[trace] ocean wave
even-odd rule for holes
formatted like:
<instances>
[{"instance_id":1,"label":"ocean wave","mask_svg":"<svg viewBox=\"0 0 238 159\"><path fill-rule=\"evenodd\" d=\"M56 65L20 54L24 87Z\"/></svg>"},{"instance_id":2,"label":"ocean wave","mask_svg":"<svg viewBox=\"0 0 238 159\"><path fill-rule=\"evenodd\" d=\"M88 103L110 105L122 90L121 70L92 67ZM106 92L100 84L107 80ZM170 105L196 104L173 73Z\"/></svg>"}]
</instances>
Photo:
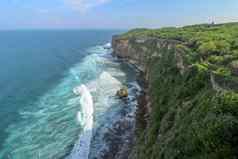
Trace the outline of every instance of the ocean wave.
<instances>
[{"instance_id":1,"label":"ocean wave","mask_svg":"<svg viewBox=\"0 0 238 159\"><path fill-rule=\"evenodd\" d=\"M112 47L111 43L107 43L103 46L104 48L105 49L111 49Z\"/></svg>"},{"instance_id":2,"label":"ocean wave","mask_svg":"<svg viewBox=\"0 0 238 159\"><path fill-rule=\"evenodd\" d=\"M90 151L90 145L92 136L93 122L93 114L94 110L93 105L93 99L88 89L85 85L81 85L81 86L76 88L73 90L76 95L80 95L81 97L80 102L82 109L82 110L77 113L77 119L79 123L83 125L83 132L80 134L79 139L79 140L75 145L70 155L67 159L87 159Z\"/></svg>"},{"instance_id":3,"label":"ocean wave","mask_svg":"<svg viewBox=\"0 0 238 159\"><path fill-rule=\"evenodd\" d=\"M121 101L117 98L115 98L116 91L121 88L124 83L128 80L128 75L126 71L121 69L121 63L114 61L105 49L101 45L90 49L87 51L91 51L88 56L82 59L81 62L75 65L64 74L65 77L54 87L42 96L28 108L22 109L19 113L21 116L21 120L9 126L6 130L9 135L4 144L5 150L0 154L0 158L6 154L10 154L15 159L30 158L39 154L38 158L42 159L59 158L66 155L68 159L88 159L88 154L95 150L97 152L99 148L106 147L103 141L96 141L92 144L95 131L102 125L109 127L111 120L117 118L116 114L119 109L121 109L120 104ZM99 131L103 133L105 131ZM92 145L94 147L92 151Z\"/></svg>"},{"instance_id":4,"label":"ocean wave","mask_svg":"<svg viewBox=\"0 0 238 159\"><path fill-rule=\"evenodd\" d=\"M93 137L90 153L89 159L101 159L106 157L104 156L113 156L118 149L119 151L118 147L122 146L125 141L125 145L129 140L127 135L133 133L133 129L135 125L135 117L137 102L136 98L137 99L139 92L140 94L141 89L137 82L135 81L130 81L132 82L128 82L128 90L129 94L128 98L122 101L123 100L116 100L116 98L112 99L115 103L114 104L110 103L110 107L114 109L109 109L103 113L102 113L100 118L104 118L105 120L101 122L95 130Z\"/></svg>"}]
</instances>

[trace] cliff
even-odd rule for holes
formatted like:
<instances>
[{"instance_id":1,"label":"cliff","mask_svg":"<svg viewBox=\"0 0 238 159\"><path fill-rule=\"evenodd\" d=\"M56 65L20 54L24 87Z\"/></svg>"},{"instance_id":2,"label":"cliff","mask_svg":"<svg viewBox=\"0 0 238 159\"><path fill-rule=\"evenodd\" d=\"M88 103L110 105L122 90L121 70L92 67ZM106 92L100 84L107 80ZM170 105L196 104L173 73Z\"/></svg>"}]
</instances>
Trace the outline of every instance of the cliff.
<instances>
[{"instance_id":1,"label":"cliff","mask_svg":"<svg viewBox=\"0 0 238 159\"><path fill-rule=\"evenodd\" d=\"M233 37L227 37L230 41L229 50L223 50L225 46L220 47L220 41L216 41L215 45L210 47L210 43L216 40L203 41L199 38L194 40L194 35L201 37L206 36L206 30L220 36L221 30L230 31L238 28L238 24L225 24L214 26L206 25L185 27L177 29L173 28L164 30L134 30L123 35L113 37L112 44L114 51L114 55L124 59L133 64L143 73L146 82L148 86L145 91L145 102L142 102L138 109L137 118L136 142L129 159L163 159L204 158L214 159L218 158L227 159L237 158L238 154L237 150L238 146L238 116L237 71L236 62L238 58ZM198 29L202 34L197 34Z\"/></svg>"}]
</instances>

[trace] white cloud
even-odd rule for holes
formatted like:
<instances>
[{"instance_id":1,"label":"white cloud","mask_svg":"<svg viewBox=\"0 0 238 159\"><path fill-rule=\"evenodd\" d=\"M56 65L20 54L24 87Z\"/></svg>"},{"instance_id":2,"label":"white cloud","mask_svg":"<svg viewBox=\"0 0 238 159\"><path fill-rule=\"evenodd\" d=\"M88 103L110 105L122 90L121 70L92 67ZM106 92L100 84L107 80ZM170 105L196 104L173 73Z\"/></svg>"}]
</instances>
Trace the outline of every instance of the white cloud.
<instances>
[{"instance_id":1,"label":"white cloud","mask_svg":"<svg viewBox=\"0 0 238 159\"><path fill-rule=\"evenodd\" d=\"M72 8L81 12L84 12L92 8L105 4L111 1L112 0L65 0L65 3L71 6Z\"/></svg>"}]
</instances>

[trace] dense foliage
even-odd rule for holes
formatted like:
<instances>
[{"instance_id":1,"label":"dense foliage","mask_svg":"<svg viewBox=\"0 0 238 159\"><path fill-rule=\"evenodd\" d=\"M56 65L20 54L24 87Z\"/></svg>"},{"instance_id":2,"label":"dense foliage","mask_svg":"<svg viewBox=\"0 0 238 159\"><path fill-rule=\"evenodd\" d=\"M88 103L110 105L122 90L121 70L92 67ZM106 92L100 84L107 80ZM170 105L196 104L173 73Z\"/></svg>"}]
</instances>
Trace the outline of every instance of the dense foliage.
<instances>
[{"instance_id":1,"label":"dense foliage","mask_svg":"<svg viewBox=\"0 0 238 159\"><path fill-rule=\"evenodd\" d=\"M235 78L231 77L238 75L238 23L228 23L224 24L207 24L188 26L177 28L174 27L158 29L135 29L130 31L122 36L122 38L131 38L136 37L136 38L140 37L147 38L156 38L174 40L181 42L184 50L188 50L190 57L191 63L195 62L203 65L207 67L211 71L215 73L225 75L231 79L231 80Z\"/></svg>"},{"instance_id":2,"label":"dense foliage","mask_svg":"<svg viewBox=\"0 0 238 159\"><path fill-rule=\"evenodd\" d=\"M149 81L150 85L150 93L152 105L152 111L149 118L147 126L142 127L138 127L137 143L131 155L133 159L228 159L234 159L238 158L238 89L238 81L237 77L238 73L238 24L234 23L214 25L205 24L178 28L168 28L152 30L144 29L135 29L121 36L124 38L159 38L178 41L181 43L171 50L150 50L150 52L157 52L162 54L157 58L147 59L150 75ZM188 70L182 75L176 64L177 61L175 53L182 50L183 54L183 60L186 61ZM212 78L216 81L217 87L212 82Z\"/></svg>"}]
</instances>

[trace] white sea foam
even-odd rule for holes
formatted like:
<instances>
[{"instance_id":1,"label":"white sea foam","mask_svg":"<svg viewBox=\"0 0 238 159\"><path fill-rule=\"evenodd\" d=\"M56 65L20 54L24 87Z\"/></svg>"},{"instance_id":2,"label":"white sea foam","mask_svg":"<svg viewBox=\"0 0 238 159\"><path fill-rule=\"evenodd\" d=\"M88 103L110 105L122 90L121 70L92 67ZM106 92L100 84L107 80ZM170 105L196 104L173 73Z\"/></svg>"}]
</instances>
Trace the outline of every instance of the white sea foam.
<instances>
[{"instance_id":1,"label":"white sea foam","mask_svg":"<svg viewBox=\"0 0 238 159\"><path fill-rule=\"evenodd\" d=\"M107 128L107 123L111 123L110 119L115 119L116 117L115 112L120 109L120 100L113 97L118 89L120 89L122 85L126 80L127 76L121 69L121 64L114 61L111 57L108 50L104 49L103 46L98 46L85 51L89 51L89 55L84 58L81 62L75 65L67 72L65 72L64 76L55 87L53 87L30 106L20 111L20 115L23 120L10 125L6 130L9 136L3 146L7 148L0 153L0 158L4 158L5 153L11 152L12 158L17 159L22 158L23 153L26 158L33 158L39 154L40 154L38 158L50 159L51 158L59 158L67 153L68 147L74 143L76 144L67 159L88 159L89 150L93 154L97 152L105 144L101 140L91 141L95 137L92 137L92 128L96 129L105 124ZM83 129L81 132L79 126L75 122L75 117L80 126L81 124ZM82 83L88 83L83 86L75 88L75 86L79 85ZM73 96L71 92L74 87L74 93L79 96ZM74 142L75 136L78 136L78 140ZM82 109L78 109L80 102ZM102 135L104 132L102 129Z\"/></svg>"},{"instance_id":2,"label":"white sea foam","mask_svg":"<svg viewBox=\"0 0 238 159\"><path fill-rule=\"evenodd\" d=\"M104 93L106 92L107 92L107 95L114 95L118 89L120 89L122 85L121 82L112 76L111 73L105 71L103 72L99 75L99 78L95 80L88 83L87 86L91 93L92 92L96 92L105 95ZM99 91L103 91L105 92L103 93Z\"/></svg>"},{"instance_id":3,"label":"white sea foam","mask_svg":"<svg viewBox=\"0 0 238 159\"><path fill-rule=\"evenodd\" d=\"M74 76L76 80L79 80L80 79L76 72L75 73L74 69L71 69L70 71L73 76Z\"/></svg>"},{"instance_id":4,"label":"white sea foam","mask_svg":"<svg viewBox=\"0 0 238 159\"><path fill-rule=\"evenodd\" d=\"M117 69L119 68L115 68L111 67L112 68L108 68L107 71L111 73L110 74L116 77L125 77L126 75L126 73L120 70Z\"/></svg>"},{"instance_id":5,"label":"white sea foam","mask_svg":"<svg viewBox=\"0 0 238 159\"><path fill-rule=\"evenodd\" d=\"M88 157L90 150L90 145L92 136L93 122L93 117L94 109L93 107L95 103L97 108L104 112L109 105L110 107L109 97L113 95L115 95L116 91L122 86L121 82L120 82L116 79L108 72L103 72L99 75L98 79L92 81L85 85L81 85L80 87L76 87L73 91L76 95L80 95L81 96L80 103L82 107L82 111L81 109L77 114L77 119L79 123L83 126L83 133L82 131L79 137L79 140L75 145L70 155L67 159L88 159ZM96 100L94 104L93 101L93 98L90 92L94 93Z\"/></svg>"},{"instance_id":6,"label":"white sea foam","mask_svg":"<svg viewBox=\"0 0 238 159\"><path fill-rule=\"evenodd\" d=\"M137 83L139 82L134 81L134 82L129 83L132 84L130 85L134 87L133 88L137 90L138 93L139 91L139 94L142 90L141 86Z\"/></svg>"},{"instance_id":7,"label":"white sea foam","mask_svg":"<svg viewBox=\"0 0 238 159\"><path fill-rule=\"evenodd\" d=\"M93 120L93 111L94 113L93 104L93 99L91 94L87 87L85 85L81 85L81 86L74 89L74 93L81 96L80 103L82 107L82 110L78 112L77 117L78 122L83 125L83 131L80 135L79 138L79 142L76 143L68 159L87 159L90 151L90 145L92 136Z\"/></svg>"},{"instance_id":8,"label":"white sea foam","mask_svg":"<svg viewBox=\"0 0 238 159\"><path fill-rule=\"evenodd\" d=\"M108 43L104 45L105 50L106 49L110 49L112 47L111 44L112 43Z\"/></svg>"}]
</instances>

